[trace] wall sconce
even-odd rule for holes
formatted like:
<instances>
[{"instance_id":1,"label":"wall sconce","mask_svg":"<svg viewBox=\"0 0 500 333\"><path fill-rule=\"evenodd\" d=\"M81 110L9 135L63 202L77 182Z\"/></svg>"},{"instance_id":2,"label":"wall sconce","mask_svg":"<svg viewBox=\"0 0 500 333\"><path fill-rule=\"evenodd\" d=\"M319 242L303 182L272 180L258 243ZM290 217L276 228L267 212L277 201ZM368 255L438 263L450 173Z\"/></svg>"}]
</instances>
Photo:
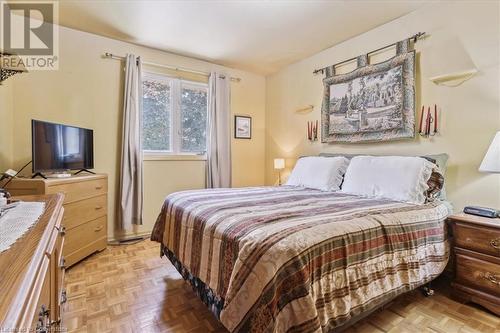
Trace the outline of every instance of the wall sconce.
<instances>
[{"instance_id":1,"label":"wall sconce","mask_svg":"<svg viewBox=\"0 0 500 333\"><path fill-rule=\"evenodd\" d=\"M428 40L424 40L421 56L422 72L428 79L437 85L452 87L458 86L474 76L478 71L476 67L459 38L451 33L442 29L432 33Z\"/></svg>"},{"instance_id":2,"label":"wall sconce","mask_svg":"<svg viewBox=\"0 0 500 333\"><path fill-rule=\"evenodd\" d=\"M311 113L314 109L314 105L308 105L306 106L296 110L295 113L300 114L306 114Z\"/></svg>"},{"instance_id":3,"label":"wall sconce","mask_svg":"<svg viewBox=\"0 0 500 333\"><path fill-rule=\"evenodd\" d=\"M429 105L426 111L424 104L422 108L420 116L419 132L420 136L428 138L435 136L438 132L438 108L436 104L434 104L433 112L431 112L431 108Z\"/></svg>"},{"instance_id":4,"label":"wall sconce","mask_svg":"<svg viewBox=\"0 0 500 333\"><path fill-rule=\"evenodd\" d=\"M28 72L28 71L25 67L23 62L19 56L6 53L0 52L0 85L8 78L16 74Z\"/></svg>"},{"instance_id":5,"label":"wall sconce","mask_svg":"<svg viewBox=\"0 0 500 333\"><path fill-rule=\"evenodd\" d=\"M278 170L279 176L279 184L281 187L281 169L282 171L285 167L285 160L282 158L275 158L274 161L274 169L277 170Z\"/></svg>"}]
</instances>

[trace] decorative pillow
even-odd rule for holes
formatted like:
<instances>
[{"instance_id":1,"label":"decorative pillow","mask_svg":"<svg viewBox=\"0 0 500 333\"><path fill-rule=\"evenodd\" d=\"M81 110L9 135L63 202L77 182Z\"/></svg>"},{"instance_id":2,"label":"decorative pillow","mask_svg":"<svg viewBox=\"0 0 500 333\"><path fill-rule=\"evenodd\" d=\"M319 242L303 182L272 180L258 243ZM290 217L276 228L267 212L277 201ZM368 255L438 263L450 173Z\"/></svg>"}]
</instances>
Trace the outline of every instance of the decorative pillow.
<instances>
[{"instance_id":1,"label":"decorative pillow","mask_svg":"<svg viewBox=\"0 0 500 333\"><path fill-rule=\"evenodd\" d=\"M348 158L340 157L322 157L312 156L310 157L303 157L298 160L286 184L287 185L298 186L326 191L332 191L339 190L349 162Z\"/></svg>"},{"instance_id":2,"label":"decorative pillow","mask_svg":"<svg viewBox=\"0 0 500 333\"><path fill-rule=\"evenodd\" d=\"M422 157L430 160L437 165L439 169L439 173L441 174L443 178L441 188L439 192L435 195L435 198L441 200L445 201L447 200L446 189L446 183L444 178L446 174L447 168L447 163L449 156L449 155L445 153L444 153L439 154L427 155L422 156Z\"/></svg>"},{"instance_id":3,"label":"decorative pillow","mask_svg":"<svg viewBox=\"0 0 500 333\"><path fill-rule=\"evenodd\" d=\"M352 158L345 175L342 187L342 192L370 197L377 197L417 204L422 204L426 202L426 195L429 188L428 181L435 165L425 159L418 157L390 156L357 156Z\"/></svg>"},{"instance_id":4,"label":"decorative pillow","mask_svg":"<svg viewBox=\"0 0 500 333\"><path fill-rule=\"evenodd\" d=\"M426 195L427 201L433 201L436 199L440 199L440 195L441 195L444 184L444 178L442 174L434 169L431 174L427 182L428 188L425 195Z\"/></svg>"}]
</instances>

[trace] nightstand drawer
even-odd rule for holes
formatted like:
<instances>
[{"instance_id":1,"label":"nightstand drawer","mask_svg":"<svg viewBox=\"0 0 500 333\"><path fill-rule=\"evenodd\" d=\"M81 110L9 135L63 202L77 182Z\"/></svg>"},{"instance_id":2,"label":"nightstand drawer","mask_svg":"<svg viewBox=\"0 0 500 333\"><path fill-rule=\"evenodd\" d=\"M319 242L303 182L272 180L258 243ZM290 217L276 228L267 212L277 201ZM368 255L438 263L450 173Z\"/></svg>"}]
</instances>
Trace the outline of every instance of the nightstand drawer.
<instances>
[{"instance_id":1,"label":"nightstand drawer","mask_svg":"<svg viewBox=\"0 0 500 333\"><path fill-rule=\"evenodd\" d=\"M472 286L491 293L498 296L500 295L500 264L470 256L457 251L456 256L456 281L462 284Z\"/></svg>"},{"instance_id":2,"label":"nightstand drawer","mask_svg":"<svg viewBox=\"0 0 500 333\"><path fill-rule=\"evenodd\" d=\"M476 225L457 222L454 227L454 233L455 243L457 247L468 249L495 256L500 257L500 229L495 229Z\"/></svg>"}]
</instances>

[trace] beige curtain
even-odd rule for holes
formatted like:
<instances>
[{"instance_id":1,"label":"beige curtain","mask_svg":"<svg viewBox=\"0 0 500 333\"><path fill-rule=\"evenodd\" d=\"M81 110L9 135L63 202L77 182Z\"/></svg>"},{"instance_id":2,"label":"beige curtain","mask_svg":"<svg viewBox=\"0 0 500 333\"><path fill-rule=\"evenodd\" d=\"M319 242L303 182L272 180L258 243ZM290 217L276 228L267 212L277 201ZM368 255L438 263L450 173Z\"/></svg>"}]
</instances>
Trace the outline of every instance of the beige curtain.
<instances>
[{"instance_id":1,"label":"beige curtain","mask_svg":"<svg viewBox=\"0 0 500 333\"><path fill-rule=\"evenodd\" d=\"M230 77L222 73L212 72L209 79L208 108L207 155L207 161L206 184L208 188L218 188L222 187L226 188L231 187L231 132L230 119L231 115L230 104Z\"/></svg>"},{"instance_id":2,"label":"beige curtain","mask_svg":"<svg viewBox=\"0 0 500 333\"><path fill-rule=\"evenodd\" d=\"M126 55L125 74L124 97L123 119L122 124L122 145L119 200L119 220L120 226L123 230L130 229L133 224L142 224L143 206L143 188L142 143L142 93L141 62L140 58L130 54Z\"/></svg>"}]
</instances>

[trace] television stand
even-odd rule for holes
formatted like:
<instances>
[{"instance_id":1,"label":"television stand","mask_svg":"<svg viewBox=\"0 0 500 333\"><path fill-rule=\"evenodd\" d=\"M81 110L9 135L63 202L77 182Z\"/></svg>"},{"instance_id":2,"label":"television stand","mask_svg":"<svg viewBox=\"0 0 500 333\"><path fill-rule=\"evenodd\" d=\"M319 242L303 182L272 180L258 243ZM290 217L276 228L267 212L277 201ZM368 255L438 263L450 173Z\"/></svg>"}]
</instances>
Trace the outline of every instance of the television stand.
<instances>
[{"instance_id":1,"label":"television stand","mask_svg":"<svg viewBox=\"0 0 500 333\"><path fill-rule=\"evenodd\" d=\"M47 179L47 177L41 173L39 172L35 172L37 173L33 174L31 178L33 179L39 176L44 179Z\"/></svg>"},{"instance_id":2,"label":"television stand","mask_svg":"<svg viewBox=\"0 0 500 333\"><path fill-rule=\"evenodd\" d=\"M87 169L82 169L80 170L73 175L77 175L83 172L87 172L91 174L94 174L95 176L95 172L93 172Z\"/></svg>"}]
</instances>

